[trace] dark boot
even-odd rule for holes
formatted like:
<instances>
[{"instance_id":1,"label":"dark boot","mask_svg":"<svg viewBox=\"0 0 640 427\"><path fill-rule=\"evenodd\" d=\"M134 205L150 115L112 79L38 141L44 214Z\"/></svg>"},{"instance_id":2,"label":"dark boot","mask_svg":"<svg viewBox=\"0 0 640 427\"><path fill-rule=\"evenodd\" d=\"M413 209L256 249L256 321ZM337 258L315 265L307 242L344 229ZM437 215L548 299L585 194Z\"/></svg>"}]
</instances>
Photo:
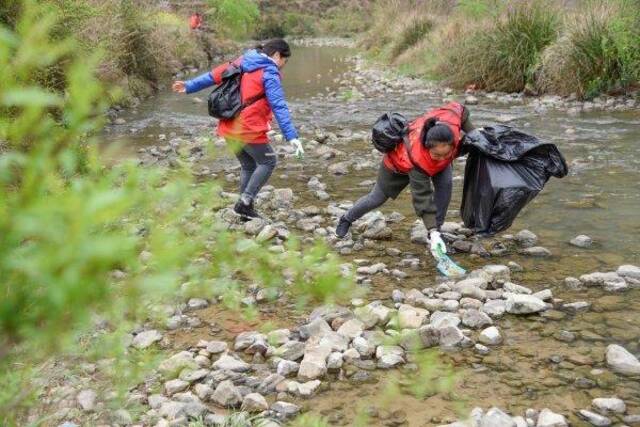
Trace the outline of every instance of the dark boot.
<instances>
[{"instance_id":1,"label":"dark boot","mask_svg":"<svg viewBox=\"0 0 640 427\"><path fill-rule=\"evenodd\" d=\"M347 235L352 224L351 222L347 220L343 215L339 220L335 233L337 237L342 238L343 238Z\"/></svg>"},{"instance_id":2,"label":"dark boot","mask_svg":"<svg viewBox=\"0 0 640 427\"><path fill-rule=\"evenodd\" d=\"M255 210L252 203L246 204L240 198L236 203L234 207L234 212L238 214L244 221L249 221L255 218L262 218Z\"/></svg>"}]
</instances>

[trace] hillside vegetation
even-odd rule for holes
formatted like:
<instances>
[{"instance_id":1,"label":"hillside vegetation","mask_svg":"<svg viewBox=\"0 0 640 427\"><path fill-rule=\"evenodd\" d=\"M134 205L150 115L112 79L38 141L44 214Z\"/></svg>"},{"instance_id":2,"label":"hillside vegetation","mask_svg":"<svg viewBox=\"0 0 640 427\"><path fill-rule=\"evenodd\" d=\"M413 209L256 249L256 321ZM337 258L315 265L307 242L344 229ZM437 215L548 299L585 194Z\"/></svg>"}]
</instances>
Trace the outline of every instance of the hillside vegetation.
<instances>
[{"instance_id":1,"label":"hillside vegetation","mask_svg":"<svg viewBox=\"0 0 640 427\"><path fill-rule=\"evenodd\" d=\"M640 79L640 1L630 0L570 2L558 0L523 2L508 0L380 0L374 5L373 24L364 37L361 45L374 57L392 63L408 74L441 79L447 84L462 88L472 85L480 89L510 92L529 91L535 93L575 94L584 99L602 93L621 93L635 89Z\"/></svg>"}]
</instances>

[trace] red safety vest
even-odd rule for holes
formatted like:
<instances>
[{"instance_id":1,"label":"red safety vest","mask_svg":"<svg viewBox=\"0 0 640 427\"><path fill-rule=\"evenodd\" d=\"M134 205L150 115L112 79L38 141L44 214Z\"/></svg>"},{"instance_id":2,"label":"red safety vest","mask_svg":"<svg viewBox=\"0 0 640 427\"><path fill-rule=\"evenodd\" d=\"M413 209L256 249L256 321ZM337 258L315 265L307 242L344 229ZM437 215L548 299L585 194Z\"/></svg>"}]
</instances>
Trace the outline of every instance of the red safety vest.
<instances>
[{"instance_id":1,"label":"red safety vest","mask_svg":"<svg viewBox=\"0 0 640 427\"><path fill-rule=\"evenodd\" d=\"M267 132L271 130L271 122L273 115L270 105L266 97L262 97L247 107L243 109L237 117L227 120L220 120L218 124L217 135L250 144L261 144L268 143ZM240 86L241 98L243 102L248 100L265 94L263 79L264 69L257 69L257 70L243 74ZM222 74L228 67L230 63L224 63L214 68L211 72L214 81L216 85L221 83L222 79ZM242 56L232 62L238 66L242 63Z\"/></svg>"},{"instance_id":2,"label":"red safety vest","mask_svg":"<svg viewBox=\"0 0 640 427\"><path fill-rule=\"evenodd\" d=\"M456 102L452 102L442 107L431 110L409 124L408 142L411 148L409 155L405 143L398 144L395 149L385 155L383 161L387 168L396 172L407 174L414 167L430 176L434 176L448 167L459 152L461 137L462 118L464 110L464 106ZM434 160L431 156L428 149L424 147L421 141L423 127L425 122L432 117L449 126L454 136L454 147L449 158L442 160Z\"/></svg>"}]
</instances>

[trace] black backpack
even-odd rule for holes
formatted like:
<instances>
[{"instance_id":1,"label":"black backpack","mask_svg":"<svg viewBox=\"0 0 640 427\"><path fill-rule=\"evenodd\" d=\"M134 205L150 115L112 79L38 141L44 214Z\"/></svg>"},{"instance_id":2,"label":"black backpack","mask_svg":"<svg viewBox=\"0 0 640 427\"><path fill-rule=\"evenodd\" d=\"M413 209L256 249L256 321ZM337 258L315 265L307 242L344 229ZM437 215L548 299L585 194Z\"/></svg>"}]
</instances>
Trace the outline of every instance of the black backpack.
<instances>
[{"instance_id":1,"label":"black backpack","mask_svg":"<svg viewBox=\"0 0 640 427\"><path fill-rule=\"evenodd\" d=\"M381 116L378 119L375 123L372 130L372 142L375 148L382 153L386 153L392 151L403 139L407 131L407 119L402 115L398 113L386 113Z\"/></svg>"},{"instance_id":2,"label":"black backpack","mask_svg":"<svg viewBox=\"0 0 640 427\"><path fill-rule=\"evenodd\" d=\"M240 87L241 87L241 80L243 73L241 67L231 62L228 67L221 75L222 80L220 84L216 86L210 94L208 100L208 111L210 116L219 119L232 119L238 116L242 110L259 100L265 97L264 93L256 96L242 103Z\"/></svg>"}]
</instances>

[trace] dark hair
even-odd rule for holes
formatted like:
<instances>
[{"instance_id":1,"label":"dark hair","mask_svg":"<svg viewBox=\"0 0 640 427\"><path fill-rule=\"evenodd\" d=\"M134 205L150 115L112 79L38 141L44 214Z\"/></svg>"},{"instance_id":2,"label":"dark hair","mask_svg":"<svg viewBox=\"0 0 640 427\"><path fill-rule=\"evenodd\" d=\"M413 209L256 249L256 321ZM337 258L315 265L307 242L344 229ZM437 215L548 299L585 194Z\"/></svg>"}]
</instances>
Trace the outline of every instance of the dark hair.
<instances>
[{"instance_id":1,"label":"dark hair","mask_svg":"<svg viewBox=\"0 0 640 427\"><path fill-rule=\"evenodd\" d=\"M439 122L433 117L427 120L424 125L422 131L422 143L425 148L430 148L434 147L436 142L438 143L453 144L454 140L454 136L452 131L446 124Z\"/></svg>"},{"instance_id":2,"label":"dark hair","mask_svg":"<svg viewBox=\"0 0 640 427\"><path fill-rule=\"evenodd\" d=\"M258 44L256 47L257 50L267 55L267 56L271 56L277 52L279 52L281 56L287 58L291 56L291 52L289 44L285 40L278 38L272 39L263 44Z\"/></svg>"}]
</instances>

